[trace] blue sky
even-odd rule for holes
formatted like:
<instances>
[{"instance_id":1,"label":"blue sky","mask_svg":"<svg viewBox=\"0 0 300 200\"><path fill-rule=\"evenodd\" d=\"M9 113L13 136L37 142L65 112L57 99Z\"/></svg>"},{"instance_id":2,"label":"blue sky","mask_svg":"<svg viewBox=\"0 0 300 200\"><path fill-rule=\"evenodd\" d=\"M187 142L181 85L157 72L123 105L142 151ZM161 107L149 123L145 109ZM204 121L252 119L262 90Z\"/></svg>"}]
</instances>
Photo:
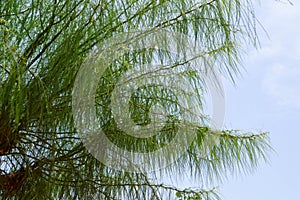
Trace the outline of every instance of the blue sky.
<instances>
[{"instance_id":1,"label":"blue sky","mask_svg":"<svg viewBox=\"0 0 300 200\"><path fill-rule=\"evenodd\" d=\"M299 199L300 179L300 108L300 8L300 2L295 1L293 6L272 0L265 0L255 4L257 17L267 31L269 39L260 27L258 32L260 36L261 46L258 50L249 49L246 55L243 63L245 70L242 77L237 79L237 85L235 86L228 82L225 83L226 101L226 112L225 127L250 131L268 131L270 134L272 145L277 152L271 155L269 164L261 164L257 172L253 174L231 178L219 186L224 200L294 200Z\"/></svg>"}]
</instances>

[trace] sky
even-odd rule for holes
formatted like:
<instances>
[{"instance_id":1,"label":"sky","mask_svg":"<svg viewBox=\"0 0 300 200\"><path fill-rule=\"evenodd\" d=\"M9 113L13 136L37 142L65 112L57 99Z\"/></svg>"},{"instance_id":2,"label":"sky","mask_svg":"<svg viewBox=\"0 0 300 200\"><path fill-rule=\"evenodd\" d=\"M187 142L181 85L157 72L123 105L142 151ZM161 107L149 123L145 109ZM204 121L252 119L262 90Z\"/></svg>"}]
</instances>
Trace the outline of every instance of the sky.
<instances>
[{"instance_id":1,"label":"sky","mask_svg":"<svg viewBox=\"0 0 300 200\"><path fill-rule=\"evenodd\" d=\"M258 27L261 45L259 49L248 49L245 55L243 65L244 69L243 76L236 80L236 86L225 80L226 107L225 128L230 128L256 132L263 131L269 131L270 135L272 146L276 151L270 155L270 161L268 164L262 163L257 171L253 174L234 177L230 178L220 185L220 191L224 200L295 200L299 199L300 179L300 131L299 127L300 123L300 11L300 1L293 0L293 5L272 0L265 0L255 4L256 16L267 32L267 35L262 28Z\"/></svg>"}]
</instances>

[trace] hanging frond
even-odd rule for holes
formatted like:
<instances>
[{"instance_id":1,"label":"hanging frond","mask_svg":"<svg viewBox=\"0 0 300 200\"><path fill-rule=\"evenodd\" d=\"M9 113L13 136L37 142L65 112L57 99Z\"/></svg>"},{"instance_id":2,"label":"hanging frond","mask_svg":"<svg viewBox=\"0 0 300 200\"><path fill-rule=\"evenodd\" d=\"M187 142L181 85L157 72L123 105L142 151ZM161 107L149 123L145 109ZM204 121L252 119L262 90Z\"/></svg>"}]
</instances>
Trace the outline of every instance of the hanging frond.
<instances>
[{"instance_id":1,"label":"hanging frond","mask_svg":"<svg viewBox=\"0 0 300 200\"><path fill-rule=\"evenodd\" d=\"M267 160L267 153L271 150L267 133L245 134L241 131L213 130L210 123L210 117L203 111L204 95L207 90L207 82L195 71L208 72L211 65L198 64L197 59L209 56L215 71L219 72L233 81L240 72L239 67L241 59L240 52L242 43L248 42L255 46L258 42L255 26L256 21L251 0L188 0L51 0L47 1L29 0L0 0L0 188L0 199L185 199L194 199L215 200L220 199L215 189L183 189L158 183L153 178L163 172L170 176L174 171L180 172L188 167L192 176L201 179L204 183L222 179L233 173L250 172L255 169L261 160ZM72 112L73 89L81 68L90 56L104 52L108 41L129 32L158 33L163 30L182 35L191 39L189 43L180 43L175 48L168 43L171 34L157 39L164 49L150 48L126 52L112 60L107 57L101 61L108 65L96 85L95 106L98 122L110 140L117 146L132 152L152 152L173 142L179 132L183 137L193 130L195 134L186 154L165 169L151 174L113 169L100 162L87 151L79 129L75 122L76 117L85 114ZM134 81L143 76L141 64L157 62L162 66L153 76L159 83L169 81L170 88L152 84L137 88L129 98L129 113L134 122L141 127L146 127L151 122L154 111L165 111L161 118L154 118L165 124L155 123L161 129L157 135L156 126L142 132L151 136L147 138L137 138L134 131L129 136L117 126L111 107L113 91L118 87L123 89L118 83L130 72L140 69L138 76L127 80ZM171 154L157 160L150 159L151 164L155 166L174 159ZM170 84L181 85L171 77L178 78L195 90L191 92L182 87L176 88ZM192 55L188 49L192 46L200 46L201 50ZM188 113L197 120L184 120L183 113ZM89 83L89 77L82 80ZM133 130L129 125L125 130ZM183 101L180 95L186 97ZM193 94L195 99L189 98ZM122 101L121 97L115 99ZM96 153L105 154L101 151Z\"/></svg>"}]
</instances>

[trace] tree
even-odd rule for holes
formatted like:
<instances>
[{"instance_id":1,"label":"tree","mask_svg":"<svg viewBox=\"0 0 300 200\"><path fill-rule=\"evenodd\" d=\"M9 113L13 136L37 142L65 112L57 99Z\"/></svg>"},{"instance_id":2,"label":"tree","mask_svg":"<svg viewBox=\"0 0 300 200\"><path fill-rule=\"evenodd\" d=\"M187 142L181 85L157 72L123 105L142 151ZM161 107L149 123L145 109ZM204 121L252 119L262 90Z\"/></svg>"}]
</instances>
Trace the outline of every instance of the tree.
<instances>
[{"instance_id":1,"label":"tree","mask_svg":"<svg viewBox=\"0 0 300 200\"><path fill-rule=\"evenodd\" d=\"M6 0L0 2L0 72L1 76L0 117L0 156L1 168L0 186L2 198L13 199L151 199L174 198L174 194L179 199L219 199L215 189L199 190L183 189L158 183L152 178L161 174L171 174L188 168L194 178L200 178L203 182L222 179L231 173L250 172L256 167L261 159L266 159L270 148L267 132L255 134L232 130L214 130L202 110L205 81L191 66L192 61L200 57L208 56L214 64L215 70L234 81L235 76L239 74L240 46L243 42L249 42L255 46L257 44L256 21L251 1L247 0L224 1L220 0L203 1L127 0L63 0L35 1L23 0ZM87 150L78 127L74 121L81 113L74 113L74 86L84 63L97 63L95 53L103 51L107 40L121 36L133 30L145 30L137 33L158 33L163 30L191 36L194 40L194 44L204 47L202 53L188 59L188 45L181 44L180 48L170 53L173 47L168 46L166 37L162 37L158 40L165 49L143 48L124 53L112 60L97 82L95 95L96 115L100 125L107 136L117 146L132 152L148 153L168 145L177 134L188 134L191 130L195 131L195 136L186 153L168 167L151 173L110 168L98 160L92 155L108 153L103 151L91 153ZM175 74L193 84L197 95L196 110L200 109L200 120L184 123L181 114L182 107L175 91L160 85L150 84L136 88L130 95L129 102L130 118L141 127L147 127L151 122L152 107L165 109L164 124L158 134L143 138L126 135L119 127L113 116L111 105L113 92L122 76L141 63L150 63L156 60L171 70L164 70L164 77L171 76L175 69ZM155 162L150 158L151 165L161 165L161 161ZM126 39L136 39L140 34L136 34ZM177 132L183 123L185 131ZM84 125L90 122L78 121ZM203 65L205 71L209 65ZM156 129L149 129L147 134ZM85 78L80 81L89 81Z\"/></svg>"}]
</instances>

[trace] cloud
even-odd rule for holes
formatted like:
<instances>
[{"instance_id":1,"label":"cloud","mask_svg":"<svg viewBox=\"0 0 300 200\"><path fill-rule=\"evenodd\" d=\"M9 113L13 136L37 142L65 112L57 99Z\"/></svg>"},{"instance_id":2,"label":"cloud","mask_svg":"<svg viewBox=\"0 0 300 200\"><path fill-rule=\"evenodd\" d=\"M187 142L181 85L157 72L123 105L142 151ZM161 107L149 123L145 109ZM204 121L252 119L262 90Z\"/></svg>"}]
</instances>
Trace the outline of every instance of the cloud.
<instances>
[{"instance_id":1,"label":"cloud","mask_svg":"<svg viewBox=\"0 0 300 200\"><path fill-rule=\"evenodd\" d=\"M277 105L284 106L289 106L295 108L300 108L300 26L298 26L300 18L300 4L298 3L293 6L273 1L263 1L259 7L257 7L257 16L269 35L269 39L267 39L262 31L258 32L261 37L261 49L255 53L250 53L249 58L252 62L256 64L257 68L262 74L262 82L261 80L262 91L274 100Z\"/></svg>"},{"instance_id":2,"label":"cloud","mask_svg":"<svg viewBox=\"0 0 300 200\"><path fill-rule=\"evenodd\" d=\"M287 55L291 58L299 60L300 54L300 28L299 24L300 16L300 4L298 3L293 6L290 5L272 1L264 1L261 6L257 9L258 11L257 16L260 21L267 32L270 38L266 40L264 38L263 46L268 45L264 48L274 49L278 50L278 53ZM264 34L262 30L260 35Z\"/></svg>"}]
</instances>

